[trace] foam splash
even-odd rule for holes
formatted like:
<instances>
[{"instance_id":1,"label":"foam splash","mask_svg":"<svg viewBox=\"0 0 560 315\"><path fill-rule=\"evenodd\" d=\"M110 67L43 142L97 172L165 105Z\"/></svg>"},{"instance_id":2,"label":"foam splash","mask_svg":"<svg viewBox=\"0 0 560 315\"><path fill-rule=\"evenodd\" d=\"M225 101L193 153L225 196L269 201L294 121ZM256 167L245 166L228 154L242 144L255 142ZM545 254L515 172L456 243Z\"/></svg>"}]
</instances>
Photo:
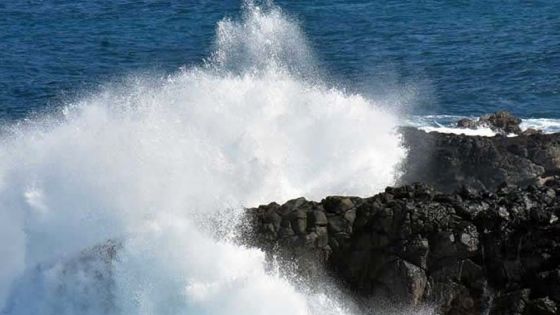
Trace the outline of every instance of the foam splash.
<instances>
[{"instance_id":1,"label":"foam splash","mask_svg":"<svg viewBox=\"0 0 560 315\"><path fill-rule=\"evenodd\" d=\"M295 286L276 271L266 271L264 253L209 236L197 218L225 215L230 229L234 227L243 207L301 196L318 199L331 194L370 195L393 183L396 176L395 169L405 154L396 131L397 121L393 115L360 95L349 95L305 78L300 73L314 68L304 37L297 26L274 7L261 8L249 3L241 21L225 20L218 25L217 50L204 67L183 70L163 80L137 77L124 84L111 87L64 109L62 119L47 118L14 128L2 139L0 147L0 251L3 261L0 265L0 307L9 314L351 314L351 308L329 293L318 290L311 292ZM122 246L108 266L105 258L82 261L81 252L112 239L122 240Z\"/></svg>"},{"instance_id":2,"label":"foam splash","mask_svg":"<svg viewBox=\"0 0 560 315\"><path fill-rule=\"evenodd\" d=\"M452 127L442 126L420 126L419 129L428 132L435 132L453 134L472 136L492 137L498 134L490 128L486 127L480 127L475 129L465 128Z\"/></svg>"},{"instance_id":3,"label":"foam splash","mask_svg":"<svg viewBox=\"0 0 560 315\"><path fill-rule=\"evenodd\" d=\"M477 121L478 117L470 116L444 115L426 115L424 116L412 116L405 121L405 125L413 126L418 128L427 132L431 132L433 131L442 133L463 134L471 136L480 136L493 137L498 133L487 127L481 127L474 129L464 128L460 128L455 125L461 119L466 118ZM546 134L560 132L560 119L534 118L523 118L520 126L522 130L526 130L530 128L540 130ZM508 135L512 137L516 135Z\"/></svg>"},{"instance_id":4,"label":"foam splash","mask_svg":"<svg viewBox=\"0 0 560 315\"><path fill-rule=\"evenodd\" d=\"M522 120L521 127L524 130L531 128L534 129L541 130L545 133L555 133L560 132L560 119L540 118L531 118Z\"/></svg>"}]
</instances>

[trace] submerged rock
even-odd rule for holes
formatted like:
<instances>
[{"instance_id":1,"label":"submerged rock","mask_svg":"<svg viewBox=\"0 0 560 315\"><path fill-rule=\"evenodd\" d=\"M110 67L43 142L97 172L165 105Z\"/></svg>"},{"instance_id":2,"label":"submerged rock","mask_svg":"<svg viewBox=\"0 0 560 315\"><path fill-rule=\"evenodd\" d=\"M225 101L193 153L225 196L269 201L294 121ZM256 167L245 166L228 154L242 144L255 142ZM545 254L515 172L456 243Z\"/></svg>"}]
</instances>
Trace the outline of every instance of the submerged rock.
<instances>
[{"instance_id":1,"label":"submerged rock","mask_svg":"<svg viewBox=\"0 0 560 315\"><path fill-rule=\"evenodd\" d=\"M312 280L322 277L324 270L343 282L348 289L364 299L383 298L410 305L436 305L438 314L482 314L485 310L489 314L557 314L560 301L560 224L557 219L560 214L560 202L555 196L560 193L560 181L552 180L542 187L532 186L525 188L504 184L495 193L484 190L464 189L451 194L441 193L427 185L417 184L387 189L384 193L368 198L346 197L329 197L319 202L297 200L288 202L290 212L279 211L283 206L272 204L247 210L247 215L250 223L244 235L248 244L262 248L267 252L298 263L300 273ZM290 232L286 232L281 224L270 224L270 218L278 215L277 222L290 221L294 213L306 223L305 227L286 225Z\"/></svg>"}]
</instances>

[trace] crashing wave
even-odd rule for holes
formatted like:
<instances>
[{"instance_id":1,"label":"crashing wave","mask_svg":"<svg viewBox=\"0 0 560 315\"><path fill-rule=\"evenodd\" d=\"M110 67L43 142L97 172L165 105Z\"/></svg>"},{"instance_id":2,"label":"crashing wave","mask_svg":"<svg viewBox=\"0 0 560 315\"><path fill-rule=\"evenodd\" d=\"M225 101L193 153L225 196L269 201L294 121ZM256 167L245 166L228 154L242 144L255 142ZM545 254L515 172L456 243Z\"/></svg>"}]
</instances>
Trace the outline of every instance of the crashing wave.
<instances>
[{"instance_id":1,"label":"crashing wave","mask_svg":"<svg viewBox=\"0 0 560 315\"><path fill-rule=\"evenodd\" d=\"M3 261L0 265L0 308L7 314L237 314L348 314L352 310L334 294L297 286L276 271L267 269L264 253L235 244L230 239L242 208L273 200L280 202L295 196L314 198L335 194L370 195L395 182L397 166L405 154L396 131L398 120L387 109L357 94L350 95L320 83L319 73L300 28L276 7L247 4L241 20L224 19L218 26L215 52L201 67L182 70L164 79L133 77L125 84L115 84L75 104L68 104L59 117L47 117L11 127L0 141L0 243ZM123 240L111 261L79 258L84 249L96 247L112 239ZM208 218L215 218L220 224L210 227ZM109 286L99 285L99 278L110 282Z\"/></svg>"}]
</instances>

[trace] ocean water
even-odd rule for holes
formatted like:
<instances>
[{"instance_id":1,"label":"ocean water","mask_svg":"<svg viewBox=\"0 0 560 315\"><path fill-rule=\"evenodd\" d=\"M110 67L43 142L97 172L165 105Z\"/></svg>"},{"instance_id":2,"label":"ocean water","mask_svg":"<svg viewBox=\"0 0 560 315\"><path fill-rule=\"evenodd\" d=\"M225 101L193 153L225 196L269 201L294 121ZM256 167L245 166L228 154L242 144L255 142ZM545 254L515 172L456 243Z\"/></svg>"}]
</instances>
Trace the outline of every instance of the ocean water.
<instances>
[{"instance_id":1,"label":"ocean water","mask_svg":"<svg viewBox=\"0 0 560 315\"><path fill-rule=\"evenodd\" d=\"M385 98L406 106L413 114L472 116L505 108L524 118L560 118L560 2L552 0L522 1L413 1L409 0L367 1L295 1L279 0L275 3L302 28L321 66L326 81L376 99ZM166 75L182 66L197 65L214 49L215 24L225 17L234 17L240 14L241 1L114 0L110 1L27 0L23 1L1 1L0 9L0 118L12 120L28 116L32 112L48 111L93 90L98 86L130 74L151 72L155 75Z\"/></svg>"},{"instance_id":2,"label":"ocean water","mask_svg":"<svg viewBox=\"0 0 560 315\"><path fill-rule=\"evenodd\" d=\"M481 2L389 2L382 4L335 2L205 2L29 0L0 3L0 114L0 314L126 314L266 315L360 314L358 306L329 279L313 287L266 260L262 251L236 243L236 232L245 207L303 196L316 200L328 195L372 195L395 183L405 153L397 127L405 123L445 128L454 117L471 116L502 107L529 118L525 123L557 127L558 76L554 71L558 61L557 8L553 2L506 3L499 6ZM119 243L113 256L104 255L99 246ZM366 306L386 315L387 304ZM403 310L389 314L409 314Z\"/></svg>"}]
</instances>

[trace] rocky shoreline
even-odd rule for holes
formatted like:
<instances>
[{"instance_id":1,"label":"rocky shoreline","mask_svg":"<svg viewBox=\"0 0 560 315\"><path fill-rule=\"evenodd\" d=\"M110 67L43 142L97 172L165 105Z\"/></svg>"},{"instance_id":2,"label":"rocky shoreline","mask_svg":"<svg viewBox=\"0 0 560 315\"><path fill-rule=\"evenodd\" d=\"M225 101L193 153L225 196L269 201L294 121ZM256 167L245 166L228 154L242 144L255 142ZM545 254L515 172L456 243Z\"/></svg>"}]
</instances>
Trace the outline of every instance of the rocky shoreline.
<instances>
[{"instance_id":1,"label":"rocky shoreline","mask_svg":"<svg viewBox=\"0 0 560 315\"><path fill-rule=\"evenodd\" d=\"M410 153L403 166L402 185L369 198L332 196L316 202L298 198L281 205L274 203L247 210L248 224L243 233L244 241L284 260L296 262L299 273L312 282L326 272L339 281L358 298L380 298L412 307L427 305L435 308L437 314L527 314L545 315L560 314L560 179L560 134L546 135L536 131L522 132L514 127L521 122L513 119L513 124L499 124L519 133L517 137L483 137L423 132L413 128L402 128L404 142ZM511 117L497 113L501 117Z\"/></svg>"},{"instance_id":2,"label":"rocky shoreline","mask_svg":"<svg viewBox=\"0 0 560 315\"><path fill-rule=\"evenodd\" d=\"M408 154L403 164L401 184L407 184L418 182L429 184L439 190L446 192L451 192L465 186L481 189L494 190L503 183L525 186L537 184L560 174L560 133L552 134L543 134L539 133L509 137L498 135L494 137L472 136L432 132L428 133L411 127L402 127L402 131L404 145L408 150Z\"/></svg>"},{"instance_id":3,"label":"rocky shoreline","mask_svg":"<svg viewBox=\"0 0 560 315\"><path fill-rule=\"evenodd\" d=\"M367 198L332 196L318 202L296 199L281 205L275 203L248 210L249 228L244 234L249 244L286 259L296 261L302 274L312 279L325 270L344 283L349 290L361 297L382 297L398 303L413 306L428 304L436 306L439 314L481 314L485 309L490 314L558 314L560 302L560 208L560 181L552 180L542 187L530 186L524 189L506 185L498 189L496 193L466 189L450 194L441 193L426 185L420 184L389 188L383 193Z\"/></svg>"},{"instance_id":4,"label":"rocky shoreline","mask_svg":"<svg viewBox=\"0 0 560 315\"><path fill-rule=\"evenodd\" d=\"M478 121L463 119L457 123L457 127L464 128L488 127L497 132L495 137L473 136L433 132L428 133L412 127L401 127L403 142L409 153L402 166L402 175L398 184L410 184L416 182L426 183L443 192L452 192L464 186L480 189L495 190L503 183L522 186L537 185L560 174L560 133L552 134L543 134L540 130L530 129L522 131L520 126L522 120L505 111L480 117Z\"/></svg>"},{"instance_id":5,"label":"rocky shoreline","mask_svg":"<svg viewBox=\"0 0 560 315\"><path fill-rule=\"evenodd\" d=\"M399 184L369 198L346 196L331 196L319 201L309 201L301 197L282 204L273 203L245 210L246 219L240 227L239 241L246 245L260 248L271 258L312 285L324 285L325 275L332 279L364 308L364 313L378 313L376 302L383 301L382 312L387 311L387 305L417 312L428 308L430 313L445 315L552 315L560 312L560 134L520 131L516 137L508 137L502 126L514 131L521 120L514 119L493 126L498 135L494 137L484 137L426 132L414 128L402 127L403 141L409 152ZM55 276L58 295L99 304L82 306L109 311L113 309L113 264L122 246L122 240L112 240L84 251L77 256L59 263L38 266L16 283L8 310L26 309L26 301L16 297L30 287L27 282L40 282ZM85 275L92 275L94 291L76 292L63 284ZM496 113L501 118L513 116ZM489 118L481 121L500 121ZM52 304L56 309L64 305ZM459 122L468 127L473 124ZM399 310L388 313L400 314ZM55 303L64 303L64 298Z\"/></svg>"}]
</instances>

